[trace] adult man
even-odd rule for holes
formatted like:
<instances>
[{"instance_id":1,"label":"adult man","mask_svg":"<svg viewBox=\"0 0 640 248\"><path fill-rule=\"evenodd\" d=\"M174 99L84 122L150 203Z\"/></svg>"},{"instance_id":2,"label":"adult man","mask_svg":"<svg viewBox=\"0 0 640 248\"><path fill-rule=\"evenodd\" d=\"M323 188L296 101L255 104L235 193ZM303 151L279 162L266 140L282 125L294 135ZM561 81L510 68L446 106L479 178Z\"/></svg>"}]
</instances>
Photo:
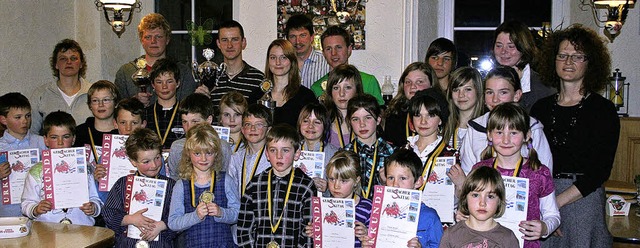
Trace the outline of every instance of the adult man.
<instances>
[{"instance_id":1,"label":"adult man","mask_svg":"<svg viewBox=\"0 0 640 248\"><path fill-rule=\"evenodd\" d=\"M347 31L338 26L331 26L322 34L321 38L323 50L323 54L326 60L332 69L341 64L347 64L353 48L351 38ZM384 101L381 94L380 86L376 78L372 75L360 71L362 82L364 92L373 96L377 99L379 105L383 105ZM316 96L320 97L325 92L326 82L328 78L328 74L327 74L312 85L311 89Z\"/></svg>"},{"instance_id":2,"label":"adult man","mask_svg":"<svg viewBox=\"0 0 640 248\"><path fill-rule=\"evenodd\" d=\"M115 83L120 93L123 98L135 97L142 102L145 106L149 106L151 102L155 102L156 96L152 92L149 84L145 93L140 92L140 88L136 86L131 77L138 69L136 64L140 58L146 60L146 70L150 72L155 61L166 57L166 48L170 41L171 31L168 21L160 14L156 13L145 15L138 26L138 33L140 41L145 52L145 54L134 60L121 66L116 74ZM177 99L179 100L194 92L197 86L193 77L189 66L184 64L179 63L178 67L180 71L180 80L181 84L177 91Z\"/></svg>"},{"instance_id":3,"label":"adult man","mask_svg":"<svg viewBox=\"0 0 640 248\"><path fill-rule=\"evenodd\" d=\"M296 50L299 67L303 85L309 88L312 84L330 71L330 66L322 55L322 52L313 49L314 38L313 21L306 16L301 14L302 15L295 15L289 18L286 25L285 32L287 38L292 44Z\"/></svg>"},{"instance_id":4,"label":"adult man","mask_svg":"<svg viewBox=\"0 0 640 248\"><path fill-rule=\"evenodd\" d=\"M210 89L204 85L199 86L196 90L197 93L201 93L209 96L214 104L214 108L217 112L219 108L219 103L222 96L228 92L235 90L244 95L244 96L250 104L255 103L264 93L260 90L260 85L264 78L264 74L259 70L251 66L242 59L242 52L245 48L247 44L243 27L237 21L231 20L221 23L218 34L217 45L223 55L226 68L225 73L223 73L217 83L217 87Z\"/></svg>"}]
</instances>

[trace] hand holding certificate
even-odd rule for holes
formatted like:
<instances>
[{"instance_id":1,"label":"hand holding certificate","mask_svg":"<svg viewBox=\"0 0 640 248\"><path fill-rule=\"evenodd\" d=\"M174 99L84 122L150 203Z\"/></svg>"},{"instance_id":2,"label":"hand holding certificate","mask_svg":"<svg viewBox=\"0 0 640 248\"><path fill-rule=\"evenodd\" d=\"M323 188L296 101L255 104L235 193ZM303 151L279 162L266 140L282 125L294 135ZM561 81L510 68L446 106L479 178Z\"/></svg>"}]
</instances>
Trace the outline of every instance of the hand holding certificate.
<instances>
[{"instance_id":1,"label":"hand holding certificate","mask_svg":"<svg viewBox=\"0 0 640 248\"><path fill-rule=\"evenodd\" d=\"M2 180L2 205L13 204L19 204L21 201L21 196L24 189L24 185L27 174L33 165L40 161L39 153L39 149L27 149L23 150L16 150L0 153L0 163L7 162L10 170L10 175Z\"/></svg>"},{"instance_id":2,"label":"hand holding certificate","mask_svg":"<svg viewBox=\"0 0 640 248\"><path fill-rule=\"evenodd\" d=\"M164 201L166 194L167 181L165 180L128 175L127 177L125 199L125 211L130 214L134 214L140 210L147 209L144 213L145 218L146 217L160 222L164 207ZM142 232L139 228L133 225L129 225L127 229L127 237L140 240ZM158 241L158 235L152 240Z\"/></svg>"},{"instance_id":3,"label":"hand holding certificate","mask_svg":"<svg viewBox=\"0 0 640 248\"><path fill-rule=\"evenodd\" d=\"M373 204L369 229L369 237L373 237L373 247L396 247L400 244L405 244L411 239L416 237L420 212L421 196L421 191L415 190L405 189L376 185L374 189Z\"/></svg>"},{"instance_id":4,"label":"hand holding certificate","mask_svg":"<svg viewBox=\"0 0 640 248\"><path fill-rule=\"evenodd\" d=\"M499 218L495 220L501 224L501 225L512 230L518 239L521 248L523 247L524 241L521 234L519 225L521 221L526 221L528 211L529 185L529 179L526 178L506 176L502 176L504 182L505 190L505 197L506 205L504 214Z\"/></svg>"},{"instance_id":5,"label":"hand holding certificate","mask_svg":"<svg viewBox=\"0 0 640 248\"><path fill-rule=\"evenodd\" d=\"M355 225L355 203L353 199L337 198L330 198L312 197L313 233L314 247L347 247L347 244L355 244L355 239L354 231Z\"/></svg>"},{"instance_id":6,"label":"hand holding certificate","mask_svg":"<svg viewBox=\"0 0 640 248\"><path fill-rule=\"evenodd\" d=\"M105 167L107 176L99 179L99 191L110 191L117 180L122 177L134 173L136 169L129 160L125 148L125 143L129 135L122 135L104 134L102 152L102 159L101 163Z\"/></svg>"},{"instance_id":7,"label":"hand holding certificate","mask_svg":"<svg viewBox=\"0 0 640 248\"><path fill-rule=\"evenodd\" d=\"M422 200L424 204L436 210L442 222L453 223L454 221L454 200L455 190L454 185L450 178L446 174L455 163L455 157L437 157L431 168L425 168L429 171L424 176L424 188L422 194Z\"/></svg>"},{"instance_id":8,"label":"hand holding certificate","mask_svg":"<svg viewBox=\"0 0 640 248\"><path fill-rule=\"evenodd\" d=\"M68 148L45 150L42 152L43 162L43 178L45 199L52 203L51 209L62 209L67 208L80 207L85 203L89 202L87 167L84 146L77 148Z\"/></svg>"}]
</instances>

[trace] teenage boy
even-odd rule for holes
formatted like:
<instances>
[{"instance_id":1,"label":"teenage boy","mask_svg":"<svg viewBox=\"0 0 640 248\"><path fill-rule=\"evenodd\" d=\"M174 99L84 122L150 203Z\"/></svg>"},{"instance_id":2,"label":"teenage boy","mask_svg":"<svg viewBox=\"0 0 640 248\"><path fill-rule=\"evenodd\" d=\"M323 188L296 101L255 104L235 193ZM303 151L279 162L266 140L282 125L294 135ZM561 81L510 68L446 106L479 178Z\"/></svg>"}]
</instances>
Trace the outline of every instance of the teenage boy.
<instances>
[{"instance_id":1,"label":"teenage boy","mask_svg":"<svg viewBox=\"0 0 640 248\"><path fill-rule=\"evenodd\" d=\"M114 127L114 115L115 105L119 99L119 94L115 85L107 80L101 80L92 84L88 91L88 95L87 104L93 116L87 118L85 123L78 125L76 129L77 131L76 139L72 147L80 147L86 144L91 145L92 150L95 150L95 146L102 146L103 134L116 134Z\"/></svg>"},{"instance_id":2,"label":"teenage boy","mask_svg":"<svg viewBox=\"0 0 640 248\"><path fill-rule=\"evenodd\" d=\"M175 184L174 180L160 174L160 170L162 167L162 148L161 141L155 132L145 128L140 128L133 131L125 144L126 152L133 166L137 168L137 172L133 175L126 176L118 179L109 193L103 214L107 227L114 231L116 240L115 247L139 247L135 244L140 240L127 237L127 225L133 225L142 231L141 239L148 242L149 247L173 247L173 240L176 233L167 228L167 224L172 192ZM156 221L143 215L148 209L143 209L132 214L128 214L125 210L125 194L129 194L132 192L126 192L127 177L137 176L161 179L167 181L167 186L165 194L162 216L160 221ZM153 240L159 235L159 241L153 241Z\"/></svg>"},{"instance_id":3,"label":"teenage boy","mask_svg":"<svg viewBox=\"0 0 640 248\"><path fill-rule=\"evenodd\" d=\"M0 138L0 152L24 149L38 148L40 151L46 149L43 138L35 134L30 131L31 119L31 107L29 101L23 94L15 93L8 93L0 97L0 123L6 128ZM11 204L9 205L0 205L0 217L21 216L20 204ZM0 163L0 179L4 179L10 175L12 171L8 162Z\"/></svg>"},{"instance_id":4,"label":"teenage boy","mask_svg":"<svg viewBox=\"0 0 640 248\"><path fill-rule=\"evenodd\" d=\"M194 126L201 123L205 123L211 125L214 118L214 109L213 104L207 96L199 93L195 93L186 97L179 105L178 112L182 121L182 126L185 134ZM174 141L171 146L168 161L169 177L175 180L179 180L180 179L178 170L186 138L181 138L181 139ZM232 152L231 147L228 142L221 140L222 158L223 171L228 171L229 162Z\"/></svg>"},{"instance_id":5,"label":"teenage boy","mask_svg":"<svg viewBox=\"0 0 640 248\"><path fill-rule=\"evenodd\" d=\"M157 101L150 106L145 108L145 119L149 127L155 131L161 139L162 149L170 149L172 143L183 135L179 116L177 116L178 104L178 100L176 96L176 90L180 87L180 83L179 79L180 71L176 63L168 59L161 59L155 62L150 75L152 82L152 86L157 96Z\"/></svg>"},{"instance_id":6,"label":"teenage boy","mask_svg":"<svg viewBox=\"0 0 640 248\"><path fill-rule=\"evenodd\" d=\"M43 175L42 163L39 162L31 168L25 181L25 185L21 200L21 204L22 214L33 220L45 222L51 222L58 223L68 219L72 224L92 226L96 223L94 219L100 214L103 203L99 199L92 174L88 174L89 202L85 203L80 207L64 209L52 209L52 203L42 198L44 196ZM44 139L45 144L49 149L70 148L75 140L76 124L74 119L69 113L58 111L53 112L46 116L43 122L45 136Z\"/></svg>"},{"instance_id":7,"label":"teenage boy","mask_svg":"<svg viewBox=\"0 0 640 248\"><path fill-rule=\"evenodd\" d=\"M249 183L241 200L241 206L238 218L237 240L240 247L305 247L311 244L311 238L304 234L305 224L311 222L311 197L316 193L316 188L312 180L300 168L293 168L293 163L300 157L300 138L295 129L285 124L274 126L267 135L267 157L272 167L253 178Z\"/></svg>"}]
</instances>

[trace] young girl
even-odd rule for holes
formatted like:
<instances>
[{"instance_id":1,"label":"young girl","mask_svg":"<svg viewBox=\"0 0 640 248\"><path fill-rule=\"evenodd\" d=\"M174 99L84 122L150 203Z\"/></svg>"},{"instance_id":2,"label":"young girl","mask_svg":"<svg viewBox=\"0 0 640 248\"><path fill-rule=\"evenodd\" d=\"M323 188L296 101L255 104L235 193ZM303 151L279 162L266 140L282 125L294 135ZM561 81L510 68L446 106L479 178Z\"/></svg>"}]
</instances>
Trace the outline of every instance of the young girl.
<instances>
[{"instance_id":1,"label":"young girl","mask_svg":"<svg viewBox=\"0 0 640 248\"><path fill-rule=\"evenodd\" d=\"M513 102L519 102L522 96L522 92L518 75L514 69L510 67L499 66L489 71L486 77L484 89L485 103L488 109L491 110L499 104ZM486 125L489 113L488 113L469 122L470 127L464 137L460 151L461 168L467 175L472 166L481 160L481 154L487 143ZM538 120L531 118L531 128L532 146L540 155L541 163L547 165L552 172L552 157L547 139L544 134L543 127ZM461 173L456 165L450 171L452 174ZM528 153L525 148L524 154Z\"/></svg>"},{"instance_id":2,"label":"young girl","mask_svg":"<svg viewBox=\"0 0 640 248\"><path fill-rule=\"evenodd\" d=\"M330 130L330 143L337 147L344 148L354 137L347 121L346 122L347 106L349 100L356 96L364 94L363 91L361 76L357 68L351 65L345 64L336 67L329 73L325 93L323 96L323 103L326 107L329 113L329 117L331 121Z\"/></svg>"},{"instance_id":3,"label":"young girl","mask_svg":"<svg viewBox=\"0 0 640 248\"><path fill-rule=\"evenodd\" d=\"M445 231L440 242L440 247L448 248L461 247L519 247L518 240L512 231L496 222L493 218L499 218L504 213L505 207L505 190L502 178L496 170L485 167L481 167L472 171L464 181L460 195L459 209L462 213L470 217L465 220L459 222Z\"/></svg>"},{"instance_id":4,"label":"young girl","mask_svg":"<svg viewBox=\"0 0 640 248\"><path fill-rule=\"evenodd\" d=\"M336 198L353 198L356 204L355 208L356 212L355 232L356 238L354 247L362 247L361 242L359 238L367 235L367 230L370 220L370 215L372 207L372 202L368 199L364 198L360 196L361 188L360 184L361 178L361 170L359 156L353 152L343 150L337 152L330 160L325 169L328 180L330 196ZM312 236L312 223L309 223L305 229L307 235Z\"/></svg>"},{"instance_id":5,"label":"young girl","mask_svg":"<svg viewBox=\"0 0 640 248\"><path fill-rule=\"evenodd\" d=\"M467 122L482 115L484 111L484 101L482 87L482 79L480 73L475 69L471 67L462 67L455 70L451 75L451 86L447 96L448 101L454 104L449 104L449 115L443 136L450 146L459 151L461 142L468 130Z\"/></svg>"},{"instance_id":6,"label":"young girl","mask_svg":"<svg viewBox=\"0 0 640 248\"><path fill-rule=\"evenodd\" d=\"M220 103L219 109L220 113L219 119L220 125L230 128L230 136L229 142L232 146L234 153L237 152L241 145L244 141L241 131L242 123L242 116L244 112L248 107L248 103L244 96L236 91L232 91L227 93L221 98Z\"/></svg>"},{"instance_id":7,"label":"young girl","mask_svg":"<svg viewBox=\"0 0 640 248\"><path fill-rule=\"evenodd\" d=\"M221 155L221 142L215 130L208 124L198 124L188 131L179 169L180 180L176 184L173 191L168 226L175 231L185 231L185 247L235 247L234 239L231 230L231 224L236 222L240 205L237 187L233 181L229 179L223 170L221 160L215 158Z\"/></svg>"},{"instance_id":8,"label":"young girl","mask_svg":"<svg viewBox=\"0 0 640 248\"><path fill-rule=\"evenodd\" d=\"M318 103L310 103L301 110L298 120L298 131L304 139L301 144L301 151L324 152L324 164L327 165L329 161L338 150L338 148L332 144L328 143L329 129L331 125L328 113L325 107ZM327 180L318 177L314 177L313 180L319 192L326 192Z\"/></svg>"},{"instance_id":9,"label":"young girl","mask_svg":"<svg viewBox=\"0 0 640 248\"><path fill-rule=\"evenodd\" d=\"M553 180L550 170L538 160L538 155L531 145L529 126L530 119L523 108L513 103L497 105L490 113L487 129L489 144L483 152L481 161L473 167L492 167L498 170L502 175L529 178L529 200L527 216L527 221L522 221L519 226L525 240L524 247L540 247L540 238L544 238L551 234L560 224L560 214L556 202ZM528 156L524 158L521 154L522 146L527 146L529 151Z\"/></svg>"},{"instance_id":10,"label":"young girl","mask_svg":"<svg viewBox=\"0 0 640 248\"><path fill-rule=\"evenodd\" d=\"M362 169L361 180L362 190L362 196L369 199L373 198L373 187L376 185L384 185L386 177L383 170L385 159L392 154L394 150L393 146L389 145L383 138L377 136L378 127L381 120L380 114L381 110L374 96L364 94L353 98L348 102L347 117L356 136L345 148L345 150L355 151L360 158L360 162Z\"/></svg>"}]
</instances>

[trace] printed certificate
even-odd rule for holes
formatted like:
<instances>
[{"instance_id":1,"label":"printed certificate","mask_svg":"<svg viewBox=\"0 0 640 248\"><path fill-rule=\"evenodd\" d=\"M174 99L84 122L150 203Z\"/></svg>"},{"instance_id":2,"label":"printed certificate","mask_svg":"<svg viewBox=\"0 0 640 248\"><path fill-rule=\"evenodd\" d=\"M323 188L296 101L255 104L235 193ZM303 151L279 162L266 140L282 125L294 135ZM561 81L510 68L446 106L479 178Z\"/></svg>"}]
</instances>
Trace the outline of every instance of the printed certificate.
<instances>
[{"instance_id":1,"label":"printed certificate","mask_svg":"<svg viewBox=\"0 0 640 248\"><path fill-rule=\"evenodd\" d=\"M379 247L383 248L390 247L396 247L400 244L405 244L411 239L416 236L420 211L421 197L421 192L417 190L413 190L377 185L374 188L373 205L370 220L369 232L368 236L373 238L373 247Z\"/></svg>"},{"instance_id":2,"label":"printed certificate","mask_svg":"<svg viewBox=\"0 0 640 248\"><path fill-rule=\"evenodd\" d=\"M160 221L163 213L167 182L166 180L136 176L131 176L127 176L126 189L126 197L131 199L125 199L125 208L130 215L142 209L147 208L148 210L143 215L156 221ZM133 225L129 225L127 231L127 237L136 239L140 239L141 231ZM154 241L158 241L159 234L154 240Z\"/></svg>"},{"instance_id":3,"label":"printed certificate","mask_svg":"<svg viewBox=\"0 0 640 248\"><path fill-rule=\"evenodd\" d=\"M84 147L78 147L76 148L68 148L45 150L42 153L43 169L43 181L44 185L45 199L52 203L52 209L70 208L83 206L82 204L89 202L89 195L86 156Z\"/></svg>"},{"instance_id":4,"label":"printed certificate","mask_svg":"<svg viewBox=\"0 0 640 248\"><path fill-rule=\"evenodd\" d=\"M99 182L99 191L110 191L113 186L118 179L124 176L135 173L136 169L131 163L126 153L125 145L128 135L124 135L104 134L103 139L102 154L102 158L101 162L104 166L106 170L106 177L97 179Z\"/></svg>"},{"instance_id":5,"label":"printed certificate","mask_svg":"<svg viewBox=\"0 0 640 248\"><path fill-rule=\"evenodd\" d=\"M422 194L422 202L426 205L436 210L442 222L454 223L454 212L455 190L454 185L450 178L446 174L455 163L455 157L437 157L432 169L431 173L425 176L424 180L425 184Z\"/></svg>"},{"instance_id":6,"label":"printed certificate","mask_svg":"<svg viewBox=\"0 0 640 248\"><path fill-rule=\"evenodd\" d=\"M11 170L11 174L2 180L2 205L11 204L17 204L21 203L21 198L26 177L31 167L35 164L40 161L39 153L39 149L35 148L36 149L29 149L0 152L0 163L8 162Z\"/></svg>"},{"instance_id":7,"label":"printed certificate","mask_svg":"<svg viewBox=\"0 0 640 248\"><path fill-rule=\"evenodd\" d=\"M336 248L353 246L355 243L355 203L353 199L335 198L312 197L313 231L313 237L314 247Z\"/></svg>"},{"instance_id":8,"label":"printed certificate","mask_svg":"<svg viewBox=\"0 0 640 248\"><path fill-rule=\"evenodd\" d=\"M529 179L516 177L506 176L502 176L505 185L506 205L505 212L502 217L495 220L501 224L501 225L512 230L515 235L518 239L521 247L523 247L524 241L522 238L522 234L519 230L519 223L526 220L528 211L529 183Z\"/></svg>"},{"instance_id":9,"label":"printed certificate","mask_svg":"<svg viewBox=\"0 0 640 248\"><path fill-rule=\"evenodd\" d=\"M88 169L88 173L92 175L93 175L94 172L96 167L96 163L99 163L99 159L101 158L102 152L102 146L94 146L96 150L95 151L97 157L95 156L90 144L85 144L85 152L87 159Z\"/></svg>"},{"instance_id":10,"label":"printed certificate","mask_svg":"<svg viewBox=\"0 0 640 248\"><path fill-rule=\"evenodd\" d=\"M325 166L324 162L325 154L324 152L320 152L302 151L300 156L298 160L294 162L294 167L299 168L308 176L311 178L317 177L320 178L324 178L324 172Z\"/></svg>"},{"instance_id":11,"label":"printed certificate","mask_svg":"<svg viewBox=\"0 0 640 248\"><path fill-rule=\"evenodd\" d=\"M228 127L218 126L212 125L212 126L218 134L220 139L229 142L230 136L230 128Z\"/></svg>"}]
</instances>

